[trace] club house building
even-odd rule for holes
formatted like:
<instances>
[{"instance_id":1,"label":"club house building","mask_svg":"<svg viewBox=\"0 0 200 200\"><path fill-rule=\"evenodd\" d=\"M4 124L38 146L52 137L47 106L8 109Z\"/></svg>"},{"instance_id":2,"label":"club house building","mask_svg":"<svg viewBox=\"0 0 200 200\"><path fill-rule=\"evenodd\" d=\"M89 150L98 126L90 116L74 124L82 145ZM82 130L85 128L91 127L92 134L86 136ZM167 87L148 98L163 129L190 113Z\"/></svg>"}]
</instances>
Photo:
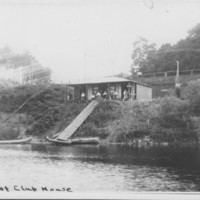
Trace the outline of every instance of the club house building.
<instances>
[{"instance_id":1,"label":"club house building","mask_svg":"<svg viewBox=\"0 0 200 200\"><path fill-rule=\"evenodd\" d=\"M91 79L80 82L72 83L68 84L68 85L73 87L74 89L74 95L73 93L74 100L78 100L77 101L81 100L81 96L84 92L85 100L90 100L92 99L98 94L103 97L103 94L107 93L108 98L112 98L114 94L116 99L123 99L126 91L130 99L137 100L147 100L152 99L152 90L151 86L145 84L122 78L116 77L104 77L102 78L97 78L93 80Z\"/></svg>"}]
</instances>

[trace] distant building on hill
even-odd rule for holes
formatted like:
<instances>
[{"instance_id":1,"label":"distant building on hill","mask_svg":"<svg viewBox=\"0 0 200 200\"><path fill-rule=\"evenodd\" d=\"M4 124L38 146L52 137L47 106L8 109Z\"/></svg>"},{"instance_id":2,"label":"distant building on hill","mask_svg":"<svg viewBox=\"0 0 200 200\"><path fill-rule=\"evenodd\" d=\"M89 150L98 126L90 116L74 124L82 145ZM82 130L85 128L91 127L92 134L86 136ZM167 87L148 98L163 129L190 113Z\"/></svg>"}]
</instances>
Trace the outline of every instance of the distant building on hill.
<instances>
[{"instance_id":1,"label":"distant building on hill","mask_svg":"<svg viewBox=\"0 0 200 200\"><path fill-rule=\"evenodd\" d=\"M106 93L108 98L124 99L124 96L127 95L127 99L137 100L152 99L152 89L149 85L130 80L122 78L116 77L105 77L101 78L92 80L87 80L80 82L68 84L70 86L74 87L74 93L73 95L75 100L81 100L81 96L84 92L86 100L90 100L100 93L101 97L105 96L102 94Z\"/></svg>"},{"instance_id":2,"label":"distant building on hill","mask_svg":"<svg viewBox=\"0 0 200 200\"><path fill-rule=\"evenodd\" d=\"M13 81L19 84L30 84L43 83L47 82L51 80L51 72L49 68L44 68L34 57L27 53L19 54L15 54L10 48L6 47L0 50L0 79L9 80Z\"/></svg>"}]
</instances>

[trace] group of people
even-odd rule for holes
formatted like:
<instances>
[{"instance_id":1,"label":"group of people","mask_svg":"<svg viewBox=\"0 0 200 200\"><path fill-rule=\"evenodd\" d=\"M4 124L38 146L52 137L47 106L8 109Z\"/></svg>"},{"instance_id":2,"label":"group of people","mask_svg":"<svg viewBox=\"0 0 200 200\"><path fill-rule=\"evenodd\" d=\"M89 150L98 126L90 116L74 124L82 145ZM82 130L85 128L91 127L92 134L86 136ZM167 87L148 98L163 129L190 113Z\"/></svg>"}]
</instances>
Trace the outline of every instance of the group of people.
<instances>
[{"instance_id":1,"label":"group of people","mask_svg":"<svg viewBox=\"0 0 200 200\"><path fill-rule=\"evenodd\" d=\"M110 95L109 96L107 91L102 92L104 93L102 94L98 91L94 93L93 93L91 97L91 99L96 99L94 98L102 97L104 100L109 99L109 100L113 99L117 99L118 93L117 91L110 91ZM132 95L126 90L124 90L123 93L123 101L130 100L128 99L133 99ZM83 91L81 94L81 101L85 101L86 99L86 95Z\"/></svg>"},{"instance_id":2,"label":"group of people","mask_svg":"<svg viewBox=\"0 0 200 200\"><path fill-rule=\"evenodd\" d=\"M109 96L109 93L106 91L104 91L102 95L99 91L96 92L94 92L91 97L91 99L96 99L94 98L102 97L105 101L107 99L111 100L112 99L116 99L118 95L117 91L111 91ZM81 100L85 100L85 94L83 91L81 94Z\"/></svg>"},{"instance_id":3,"label":"group of people","mask_svg":"<svg viewBox=\"0 0 200 200\"><path fill-rule=\"evenodd\" d=\"M103 99L109 99L109 100L113 99L117 99L118 94L117 91L110 91L110 93L109 93L106 91L104 91L102 95Z\"/></svg>"},{"instance_id":4,"label":"group of people","mask_svg":"<svg viewBox=\"0 0 200 200\"><path fill-rule=\"evenodd\" d=\"M108 95L107 91L104 91L103 95L102 95L104 99L109 99L109 100L113 99L117 99L118 95L118 92L116 91L111 90L109 94Z\"/></svg>"},{"instance_id":5,"label":"group of people","mask_svg":"<svg viewBox=\"0 0 200 200\"><path fill-rule=\"evenodd\" d=\"M99 91L95 93L93 93L91 98L94 99L100 97L101 97L101 93Z\"/></svg>"},{"instance_id":6,"label":"group of people","mask_svg":"<svg viewBox=\"0 0 200 200\"><path fill-rule=\"evenodd\" d=\"M101 97L101 93L99 91L97 92L92 94L91 99L95 99L96 98ZM85 101L86 99L86 95L83 91L81 94L81 101Z\"/></svg>"},{"instance_id":7,"label":"group of people","mask_svg":"<svg viewBox=\"0 0 200 200\"><path fill-rule=\"evenodd\" d=\"M92 94L92 99L99 98L97 97L102 97L103 99L107 99L108 95L108 94L105 90L102 95L98 90L97 92Z\"/></svg>"},{"instance_id":8,"label":"group of people","mask_svg":"<svg viewBox=\"0 0 200 200\"><path fill-rule=\"evenodd\" d=\"M70 94L67 94L66 99L66 101L72 101L73 100L73 96L72 93L68 93Z\"/></svg>"},{"instance_id":9,"label":"group of people","mask_svg":"<svg viewBox=\"0 0 200 200\"><path fill-rule=\"evenodd\" d=\"M123 101L136 99L136 98L135 94L134 97L129 91L125 90L123 92Z\"/></svg>"}]
</instances>

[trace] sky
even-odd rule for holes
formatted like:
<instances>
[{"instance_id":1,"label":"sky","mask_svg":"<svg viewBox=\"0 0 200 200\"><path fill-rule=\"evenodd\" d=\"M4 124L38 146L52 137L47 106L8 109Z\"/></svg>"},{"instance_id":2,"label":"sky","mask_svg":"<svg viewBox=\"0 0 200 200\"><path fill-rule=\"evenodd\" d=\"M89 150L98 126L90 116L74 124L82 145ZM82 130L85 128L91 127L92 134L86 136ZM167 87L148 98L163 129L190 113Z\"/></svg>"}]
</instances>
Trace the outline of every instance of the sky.
<instances>
[{"instance_id":1,"label":"sky","mask_svg":"<svg viewBox=\"0 0 200 200\"><path fill-rule=\"evenodd\" d=\"M149 40L150 43L155 43L158 47L165 43L169 43L173 44L187 36L187 31L199 23L200 23L200 0L0 0L0 49L7 45L16 52L28 51L44 66L52 69L52 77L54 82L66 82L83 79L112 75L122 72L129 74L132 62L131 56L133 51L133 42L139 37L143 37Z\"/></svg>"}]
</instances>

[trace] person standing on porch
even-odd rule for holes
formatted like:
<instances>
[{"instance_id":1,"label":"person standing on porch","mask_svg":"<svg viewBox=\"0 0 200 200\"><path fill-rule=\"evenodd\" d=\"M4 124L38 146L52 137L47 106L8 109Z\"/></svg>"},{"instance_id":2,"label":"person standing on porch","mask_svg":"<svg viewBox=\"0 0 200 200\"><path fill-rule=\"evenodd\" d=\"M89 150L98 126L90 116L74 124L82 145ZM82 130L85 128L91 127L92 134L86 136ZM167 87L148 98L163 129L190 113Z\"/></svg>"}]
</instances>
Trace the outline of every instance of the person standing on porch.
<instances>
[{"instance_id":1,"label":"person standing on porch","mask_svg":"<svg viewBox=\"0 0 200 200\"><path fill-rule=\"evenodd\" d=\"M81 101L85 101L85 93L83 91L81 94Z\"/></svg>"},{"instance_id":2,"label":"person standing on porch","mask_svg":"<svg viewBox=\"0 0 200 200\"><path fill-rule=\"evenodd\" d=\"M94 92L91 97L92 100L96 99L95 98Z\"/></svg>"},{"instance_id":3,"label":"person standing on porch","mask_svg":"<svg viewBox=\"0 0 200 200\"><path fill-rule=\"evenodd\" d=\"M101 93L98 91L96 95L96 97L101 97Z\"/></svg>"},{"instance_id":4,"label":"person standing on porch","mask_svg":"<svg viewBox=\"0 0 200 200\"><path fill-rule=\"evenodd\" d=\"M123 95L124 96L123 100L124 102L127 98L127 92L128 91L124 90Z\"/></svg>"},{"instance_id":5,"label":"person standing on porch","mask_svg":"<svg viewBox=\"0 0 200 200\"><path fill-rule=\"evenodd\" d=\"M105 90L103 94L103 99L105 100L107 96L107 92Z\"/></svg>"},{"instance_id":6,"label":"person standing on porch","mask_svg":"<svg viewBox=\"0 0 200 200\"><path fill-rule=\"evenodd\" d=\"M118 93L115 89L114 95L114 99L117 99Z\"/></svg>"}]
</instances>

